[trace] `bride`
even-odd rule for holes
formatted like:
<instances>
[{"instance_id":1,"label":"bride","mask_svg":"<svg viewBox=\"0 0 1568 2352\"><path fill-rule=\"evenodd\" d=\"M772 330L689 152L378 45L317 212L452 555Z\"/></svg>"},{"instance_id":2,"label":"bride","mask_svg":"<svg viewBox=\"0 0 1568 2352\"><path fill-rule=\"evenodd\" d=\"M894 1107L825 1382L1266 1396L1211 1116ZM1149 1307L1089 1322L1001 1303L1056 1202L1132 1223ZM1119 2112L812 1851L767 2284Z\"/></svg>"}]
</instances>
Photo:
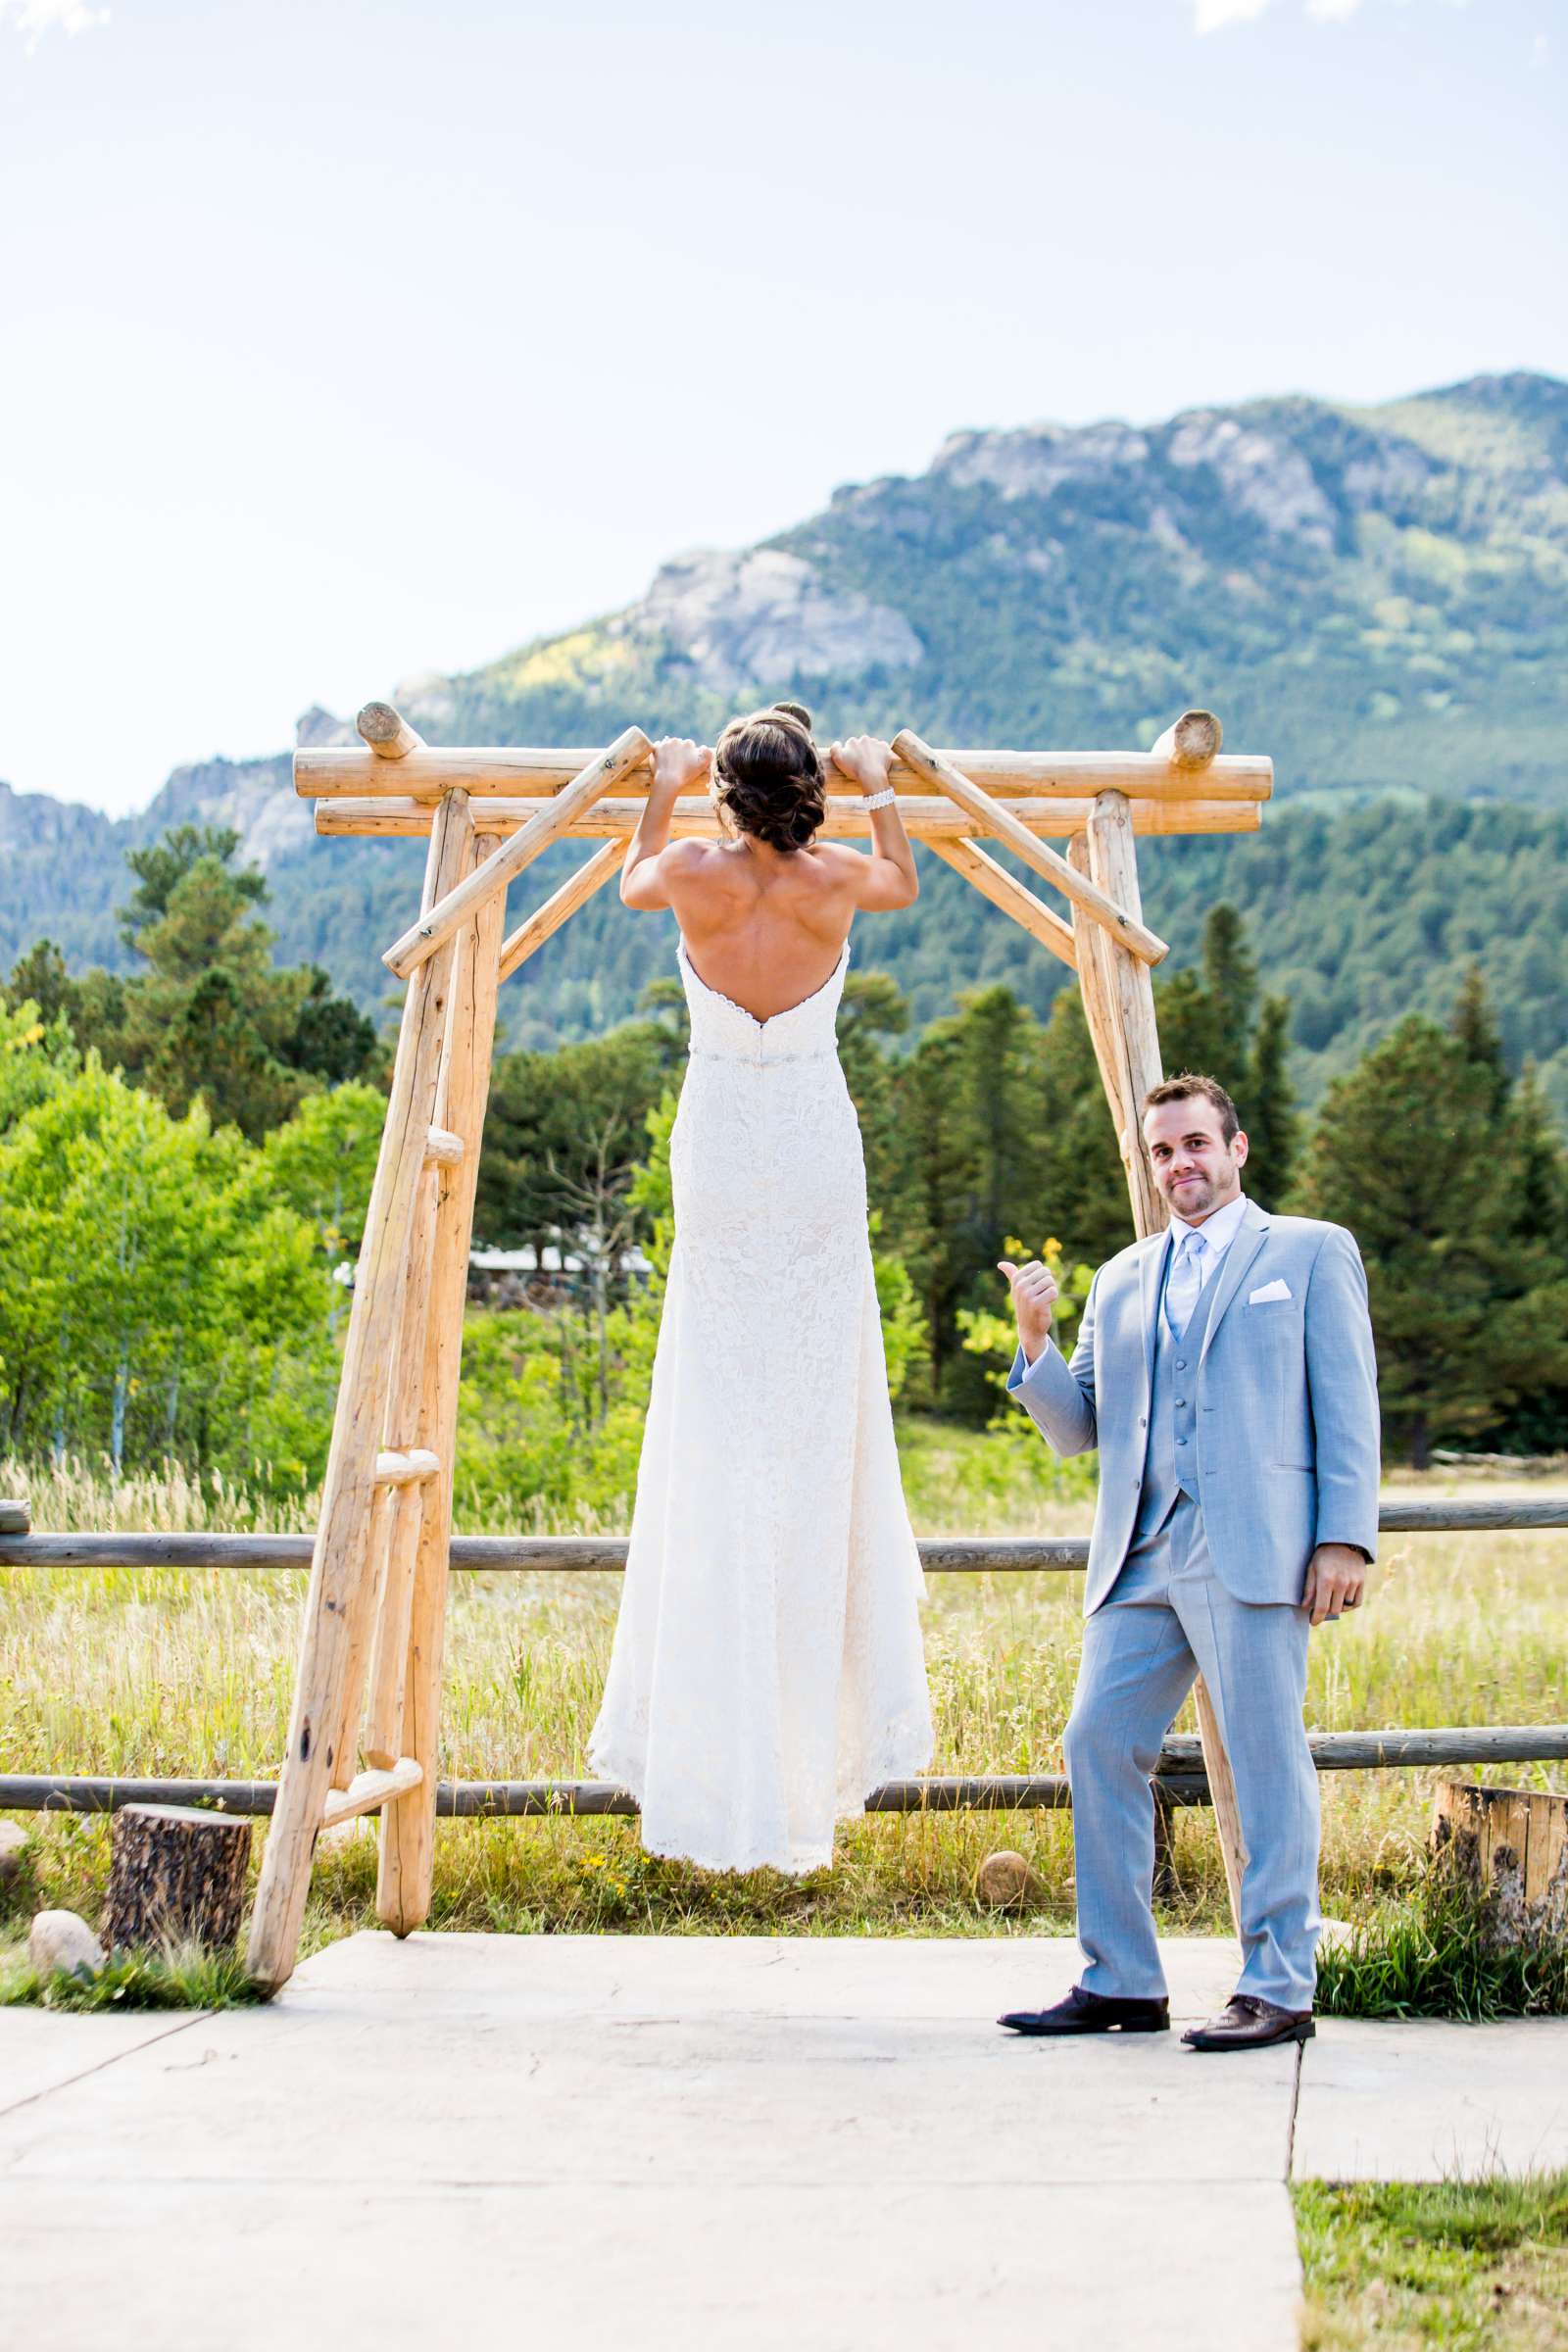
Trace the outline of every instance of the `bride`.
<instances>
[{"instance_id":1,"label":"bride","mask_svg":"<svg viewBox=\"0 0 1568 2352\"><path fill-rule=\"evenodd\" d=\"M589 1745L592 1767L638 1796L646 1847L716 1870L810 1871L831 1862L835 1819L857 1815L878 1782L917 1774L930 1758L931 1727L918 1615L922 1579L900 1482L867 1228L864 1165L858 1121L836 1054L835 1024L856 910L907 907L919 890L911 850L887 781L892 750L869 736L832 747L832 764L860 787L870 813L872 854L813 839L825 816L826 775L804 709L784 703L727 725L712 752L681 739L659 744L648 803L621 872L621 900L633 909L673 909L680 931L677 959L691 1013L690 1062L669 1146L676 1228L652 1384L623 1591L604 1700ZM702 783L714 796L724 839L668 839L676 798Z\"/></svg>"}]
</instances>

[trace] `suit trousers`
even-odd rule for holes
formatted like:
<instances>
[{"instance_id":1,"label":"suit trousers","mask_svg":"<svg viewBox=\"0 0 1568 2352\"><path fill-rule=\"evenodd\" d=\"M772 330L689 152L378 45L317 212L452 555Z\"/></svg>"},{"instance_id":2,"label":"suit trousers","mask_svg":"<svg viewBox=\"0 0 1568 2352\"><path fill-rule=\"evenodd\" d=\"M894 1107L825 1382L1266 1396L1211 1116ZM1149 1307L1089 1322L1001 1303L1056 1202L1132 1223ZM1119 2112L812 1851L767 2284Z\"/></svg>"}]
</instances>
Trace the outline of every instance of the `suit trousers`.
<instances>
[{"instance_id":1,"label":"suit trousers","mask_svg":"<svg viewBox=\"0 0 1568 2352\"><path fill-rule=\"evenodd\" d=\"M1108 1596L1088 1618L1075 1701L1063 1743L1072 1795L1079 1941L1087 1964L1081 1984L1096 1994L1152 1999L1166 1992L1152 1912L1154 1803L1151 1783L1164 1738L1200 1671L1213 1702L1234 1775L1247 1858L1241 1888L1242 1991L1298 2011L1311 2007L1320 1919L1317 1900L1319 1811L1317 1780L1302 1721L1310 1625L1297 1605L1240 1602L1211 1570L1200 1507L1182 1493L1164 1524L1130 1552Z\"/></svg>"}]
</instances>

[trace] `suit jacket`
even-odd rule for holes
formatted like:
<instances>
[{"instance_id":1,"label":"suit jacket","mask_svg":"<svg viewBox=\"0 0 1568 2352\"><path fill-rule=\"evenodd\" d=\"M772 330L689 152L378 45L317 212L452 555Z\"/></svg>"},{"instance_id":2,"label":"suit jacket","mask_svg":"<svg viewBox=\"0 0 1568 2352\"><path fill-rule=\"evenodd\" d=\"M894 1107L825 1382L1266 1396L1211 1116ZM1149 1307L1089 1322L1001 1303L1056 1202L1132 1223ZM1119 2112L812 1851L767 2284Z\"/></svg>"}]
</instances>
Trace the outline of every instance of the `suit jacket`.
<instances>
[{"instance_id":1,"label":"suit jacket","mask_svg":"<svg viewBox=\"0 0 1568 2352\"><path fill-rule=\"evenodd\" d=\"M1265 1213L1251 1201L1210 1283L1214 1290L1197 1371L1197 1478L1210 1558L1220 1580L1237 1598L1250 1602L1298 1602L1311 1550L1318 1543L1348 1543L1375 1556L1380 1470L1380 1424L1374 1348L1364 1273L1353 1237L1336 1224ZM1051 1341L1031 1367L1019 1349L1007 1385L1056 1450L1065 1456L1100 1446L1100 1486L1085 1598L1086 1614L1105 1600L1128 1552L1138 1512L1148 1443L1159 1278L1165 1234L1135 1244L1100 1268L1090 1289L1070 1363ZM1252 1295L1276 1284L1290 1295L1257 1300Z\"/></svg>"}]
</instances>

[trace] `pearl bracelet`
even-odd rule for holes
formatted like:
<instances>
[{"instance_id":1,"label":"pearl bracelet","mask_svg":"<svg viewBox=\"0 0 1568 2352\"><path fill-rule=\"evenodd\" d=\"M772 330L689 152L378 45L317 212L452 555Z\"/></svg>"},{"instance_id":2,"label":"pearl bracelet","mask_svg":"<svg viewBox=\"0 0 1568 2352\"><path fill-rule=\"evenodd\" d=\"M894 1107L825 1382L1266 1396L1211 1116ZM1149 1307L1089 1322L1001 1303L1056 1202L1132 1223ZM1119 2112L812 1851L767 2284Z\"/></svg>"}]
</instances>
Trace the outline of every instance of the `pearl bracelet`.
<instances>
[{"instance_id":1,"label":"pearl bracelet","mask_svg":"<svg viewBox=\"0 0 1568 2352\"><path fill-rule=\"evenodd\" d=\"M888 786L877 793L862 797L862 807L870 812L892 805L897 797L893 787Z\"/></svg>"}]
</instances>

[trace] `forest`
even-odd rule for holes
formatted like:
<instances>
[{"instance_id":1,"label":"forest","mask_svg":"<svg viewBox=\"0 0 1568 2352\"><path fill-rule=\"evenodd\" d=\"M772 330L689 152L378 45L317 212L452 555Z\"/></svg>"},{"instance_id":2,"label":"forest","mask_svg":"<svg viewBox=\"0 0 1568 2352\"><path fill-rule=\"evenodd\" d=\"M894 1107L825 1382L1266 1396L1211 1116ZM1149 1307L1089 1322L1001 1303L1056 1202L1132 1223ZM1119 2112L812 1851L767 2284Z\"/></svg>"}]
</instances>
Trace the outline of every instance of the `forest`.
<instances>
[{"instance_id":1,"label":"forest","mask_svg":"<svg viewBox=\"0 0 1568 2352\"><path fill-rule=\"evenodd\" d=\"M263 877L239 861L232 833L186 826L132 856L122 929L137 969L72 975L48 941L27 952L0 990L0 1449L24 1460L106 1459L116 1472L171 1462L270 1495L311 1491L324 1459L348 1293L379 1138L389 1048L316 967L275 963ZM1198 961L1155 982L1166 1067L1209 1070L1236 1096L1251 1145L1246 1187L1264 1206L1336 1219L1356 1233L1368 1268L1390 1456L1424 1463L1435 1446L1542 1452L1568 1446L1568 1152L1534 1065L1511 1048L1480 971L1470 967L1445 1005L1394 1018L1308 1112L1293 1093L1290 1000L1260 986L1255 949L1237 910L1221 899L1202 921ZM997 1395L1011 1349L998 1257L1044 1252L1061 1269L1066 1323L1096 1265L1132 1238L1123 1178L1075 990L1056 991L1041 1012L1004 979L982 979L915 1032L912 1003L867 941L840 1009L841 1056L861 1122L890 1376L900 1413L994 1434L1010 1463L1013 1412ZM523 1305L469 1309L459 1502L540 1501L618 1517L628 1507L672 1228L667 1149L686 1049L679 983L663 976L646 986L634 1016L594 1039L498 1056L479 1177L476 1241L498 1249L556 1249L574 1264ZM626 1270L634 1243L653 1273Z\"/></svg>"}]
</instances>

